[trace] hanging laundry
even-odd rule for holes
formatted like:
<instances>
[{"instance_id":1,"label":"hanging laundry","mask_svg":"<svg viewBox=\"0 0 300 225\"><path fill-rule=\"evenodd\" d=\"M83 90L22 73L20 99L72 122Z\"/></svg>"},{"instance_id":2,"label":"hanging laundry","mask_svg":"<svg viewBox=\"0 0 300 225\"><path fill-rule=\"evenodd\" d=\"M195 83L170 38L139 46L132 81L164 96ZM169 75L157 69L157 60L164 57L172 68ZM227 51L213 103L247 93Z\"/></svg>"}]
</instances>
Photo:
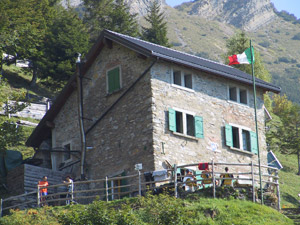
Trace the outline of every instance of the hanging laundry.
<instances>
[{"instance_id":1,"label":"hanging laundry","mask_svg":"<svg viewBox=\"0 0 300 225\"><path fill-rule=\"evenodd\" d=\"M198 168L200 170L207 170L208 168L208 163L199 163Z\"/></svg>"},{"instance_id":2,"label":"hanging laundry","mask_svg":"<svg viewBox=\"0 0 300 225\"><path fill-rule=\"evenodd\" d=\"M168 176L167 171L168 170L162 170L158 171L153 171L152 174L154 178L154 181L159 181L167 179Z\"/></svg>"}]
</instances>

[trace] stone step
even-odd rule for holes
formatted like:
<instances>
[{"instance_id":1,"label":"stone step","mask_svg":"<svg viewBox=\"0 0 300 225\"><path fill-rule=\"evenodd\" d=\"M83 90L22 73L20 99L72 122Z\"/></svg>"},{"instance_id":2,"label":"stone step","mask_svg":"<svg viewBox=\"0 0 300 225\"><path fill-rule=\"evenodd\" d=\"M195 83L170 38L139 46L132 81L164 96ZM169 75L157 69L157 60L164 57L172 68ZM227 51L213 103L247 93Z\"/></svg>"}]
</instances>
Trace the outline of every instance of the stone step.
<instances>
[{"instance_id":1,"label":"stone step","mask_svg":"<svg viewBox=\"0 0 300 225\"><path fill-rule=\"evenodd\" d=\"M282 213L289 218L293 220L295 224L300 224L300 208L285 208L281 210Z\"/></svg>"}]
</instances>

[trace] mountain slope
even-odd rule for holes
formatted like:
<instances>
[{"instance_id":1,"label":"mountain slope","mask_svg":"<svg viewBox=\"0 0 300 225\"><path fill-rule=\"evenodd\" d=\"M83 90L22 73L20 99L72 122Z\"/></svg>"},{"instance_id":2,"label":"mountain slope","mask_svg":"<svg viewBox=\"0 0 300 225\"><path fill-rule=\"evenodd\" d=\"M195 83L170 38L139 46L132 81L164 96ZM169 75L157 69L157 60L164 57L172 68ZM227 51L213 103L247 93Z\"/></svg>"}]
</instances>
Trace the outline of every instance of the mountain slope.
<instances>
[{"instance_id":1,"label":"mountain slope","mask_svg":"<svg viewBox=\"0 0 300 225\"><path fill-rule=\"evenodd\" d=\"M182 5L175 8L181 11L184 11L191 15L195 15L210 20L215 20L226 23L231 24L238 28L242 28L246 30L257 30L258 28L267 24L275 19L276 15L273 10L270 0L250 0L246 1L226 0L195 0L195 1L182 4Z\"/></svg>"}]
</instances>

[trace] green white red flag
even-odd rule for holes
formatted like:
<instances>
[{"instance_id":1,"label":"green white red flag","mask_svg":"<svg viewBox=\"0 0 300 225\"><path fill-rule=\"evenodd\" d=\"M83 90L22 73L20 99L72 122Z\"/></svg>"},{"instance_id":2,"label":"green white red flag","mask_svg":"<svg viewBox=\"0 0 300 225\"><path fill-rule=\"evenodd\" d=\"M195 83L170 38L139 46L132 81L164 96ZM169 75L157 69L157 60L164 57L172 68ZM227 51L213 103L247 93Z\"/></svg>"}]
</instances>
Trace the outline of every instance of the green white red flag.
<instances>
[{"instance_id":1,"label":"green white red flag","mask_svg":"<svg viewBox=\"0 0 300 225\"><path fill-rule=\"evenodd\" d=\"M251 64L252 60L251 62L251 52L250 48L246 49L242 54L238 54L230 56L228 56L229 60L229 65L240 64ZM254 61L254 51L252 46L253 63Z\"/></svg>"}]
</instances>

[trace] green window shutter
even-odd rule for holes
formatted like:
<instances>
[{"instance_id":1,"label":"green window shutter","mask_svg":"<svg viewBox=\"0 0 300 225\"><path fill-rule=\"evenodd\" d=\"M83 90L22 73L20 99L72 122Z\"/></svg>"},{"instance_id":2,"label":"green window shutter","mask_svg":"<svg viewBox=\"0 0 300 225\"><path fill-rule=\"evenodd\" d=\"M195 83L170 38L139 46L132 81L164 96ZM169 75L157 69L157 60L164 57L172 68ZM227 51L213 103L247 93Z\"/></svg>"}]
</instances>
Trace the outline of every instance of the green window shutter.
<instances>
[{"instance_id":1,"label":"green window shutter","mask_svg":"<svg viewBox=\"0 0 300 225\"><path fill-rule=\"evenodd\" d=\"M225 129L226 145L232 147L233 147L233 137L232 130L232 126L228 124L225 125Z\"/></svg>"},{"instance_id":2,"label":"green window shutter","mask_svg":"<svg viewBox=\"0 0 300 225\"><path fill-rule=\"evenodd\" d=\"M203 118L199 116L195 116L194 118L195 122L195 137L200 138L204 138L203 125Z\"/></svg>"},{"instance_id":3,"label":"green window shutter","mask_svg":"<svg viewBox=\"0 0 300 225\"><path fill-rule=\"evenodd\" d=\"M118 67L115 68L109 71L108 72L107 76L108 80L108 92L111 93L115 91L120 89L120 68Z\"/></svg>"},{"instance_id":4,"label":"green window shutter","mask_svg":"<svg viewBox=\"0 0 300 225\"><path fill-rule=\"evenodd\" d=\"M173 109L169 108L169 130L172 130L170 131L176 132L176 111Z\"/></svg>"},{"instance_id":5,"label":"green window shutter","mask_svg":"<svg viewBox=\"0 0 300 225\"><path fill-rule=\"evenodd\" d=\"M250 131L250 138L251 148L251 152L255 154L258 154L257 138L256 132Z\"/></svg>"}]
</instances>

